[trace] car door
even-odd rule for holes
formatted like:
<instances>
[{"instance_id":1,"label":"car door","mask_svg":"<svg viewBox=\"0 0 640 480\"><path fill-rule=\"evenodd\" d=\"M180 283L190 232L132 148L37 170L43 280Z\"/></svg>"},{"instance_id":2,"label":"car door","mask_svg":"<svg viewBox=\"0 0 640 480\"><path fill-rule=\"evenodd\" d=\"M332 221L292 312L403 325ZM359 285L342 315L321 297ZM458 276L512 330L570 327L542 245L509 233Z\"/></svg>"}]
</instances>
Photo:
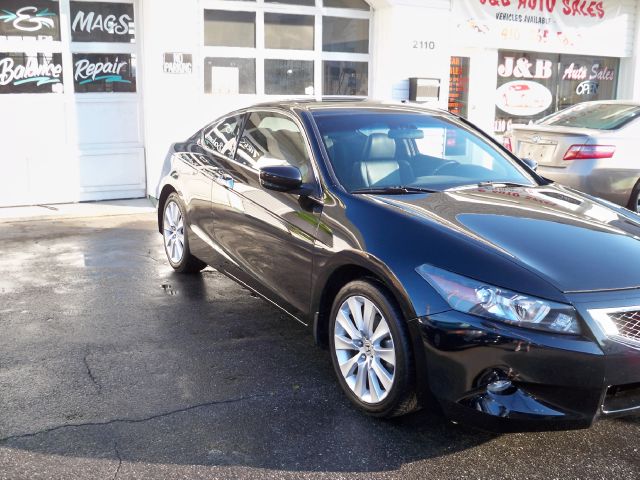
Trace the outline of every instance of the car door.
<instances>
[{"instance_id":1,"label":"car door","mask_svg":"<svg viewBox=\"0 0 640 480\"><path fill-rule=\"evenodd\" d=\"M309 308L313 252L320 213L319 202L294 194L265 189L260 185L259 170L263 165L290 164L299 167L304 183L318 187L317 176L310 156L308 141L299 122L292 116L274 111L261 110L248 112L233 161L227 159L225 170L214 184L212 197L215 241L228 258L224 269L305 323Z\"/></svg>"},{"instance_id":2,"label":"car door","mask_svg":"<svg viewBox=\"0 0 640 480\"><path fill-rule=\"evenodd\" d=\"M191 232L189 237L192 254L214 266L220 264L221 258L217 251L211 248L213 235L212 198L214 182L219 179L225 166L222 160L234 157L238 137L244 118L243 113L218 120L204 128L194 142L190 142L180 155L186 168L180 173L183 187L183 195L187 208L187 215Z\"/></svg>"}]
</instances>

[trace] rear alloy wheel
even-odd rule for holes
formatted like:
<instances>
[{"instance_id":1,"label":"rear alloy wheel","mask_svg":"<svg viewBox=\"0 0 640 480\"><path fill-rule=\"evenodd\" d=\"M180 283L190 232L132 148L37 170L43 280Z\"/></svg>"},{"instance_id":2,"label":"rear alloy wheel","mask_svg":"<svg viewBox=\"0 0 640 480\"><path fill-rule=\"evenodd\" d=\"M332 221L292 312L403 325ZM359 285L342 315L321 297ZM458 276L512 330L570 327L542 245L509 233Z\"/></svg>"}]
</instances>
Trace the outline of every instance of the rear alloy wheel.
<instances>
[{"instance_id":1,"label":"rear alloy wheel","mask_svg":"<svg viewBox=\"0 0 640 480\"><path fill-rule=\"evenodd\" d=\"M330 340L333 365L340 384L351 401L367 413L378 416L389 417L404 414L416 408L415 395L413 389L412 358L404 321L393 300L386 291L371 282L365 281L356 281L348 284L340 291L336 299L332 313Z\"/></svg>"},{"instance_id":2,"label":"rear alloy wheel","mask_svg":"<svg viewBox=\"0 0 640 480\"><path fill-rule=\"evenodd\" d=\"M165 207L163 231L166 252L170 261L175 264L179 264L182 259L184 252L184 220L180 209L175 201L168 201Z\"/></svg>"},{"instance_id":3,"label":"rear alloy wheel","mask_svg":"<svg viewBox=\"0 0 640 480\"><path fill-rule=\"evenodd\" d=\"M637 213L640 213L640 181L634 188L632 193L630 199L628 206L629 209Z\"/></svg>"},{"instance_id":4,"label":"rear alloy wheel","mask_svg":"<svg viewBox=\"0 0 640 480\"><path fill-rule=\"evenodd\" d=\"M184 273L197 273L207 265L195 257L190 252L185 227L186 221L183 207L179 197L176 193L172 193L168 198L164 206L163 223L162 227L165 251L170 264L177 272Z\"/></svg>"}]
</instances>

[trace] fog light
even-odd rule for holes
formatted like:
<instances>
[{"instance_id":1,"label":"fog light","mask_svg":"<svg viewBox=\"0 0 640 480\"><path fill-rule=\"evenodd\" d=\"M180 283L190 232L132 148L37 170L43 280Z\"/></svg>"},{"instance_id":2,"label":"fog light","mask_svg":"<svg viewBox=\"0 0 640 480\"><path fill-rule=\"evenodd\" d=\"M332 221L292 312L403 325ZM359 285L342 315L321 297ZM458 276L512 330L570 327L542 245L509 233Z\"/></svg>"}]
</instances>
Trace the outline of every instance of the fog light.
<instances>
[{"instance_id":1,"label":"fog light","mask_svg":"<svg viewBox=\"0 0 640 480\"><path fill-rule=\"evenodd\" d=\"M510 380L506 380L502 379L503 380L497 380L492 382L487 385L487 391L494 394L502 394L512 386L512 382Z\"/></svg>"}]
</instances>

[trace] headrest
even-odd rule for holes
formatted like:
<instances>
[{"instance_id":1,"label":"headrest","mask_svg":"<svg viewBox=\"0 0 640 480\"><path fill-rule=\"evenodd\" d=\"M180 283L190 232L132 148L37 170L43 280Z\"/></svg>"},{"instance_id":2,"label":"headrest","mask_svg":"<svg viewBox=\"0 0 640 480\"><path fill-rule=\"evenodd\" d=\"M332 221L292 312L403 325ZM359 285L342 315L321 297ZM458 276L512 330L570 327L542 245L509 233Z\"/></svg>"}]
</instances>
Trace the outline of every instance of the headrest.
<instances>
[{"instance_id":1,"label":"headrest","mask_svg":"<svg viewBox=\"0 0 640 480\"><path fill-rule=\"evenodd\" d=\"M394 140L384 133L373 133L368 136L367 143L365 147L363 161L387 160L395 158L396 144Z\"/></svg>"}]
</instances>

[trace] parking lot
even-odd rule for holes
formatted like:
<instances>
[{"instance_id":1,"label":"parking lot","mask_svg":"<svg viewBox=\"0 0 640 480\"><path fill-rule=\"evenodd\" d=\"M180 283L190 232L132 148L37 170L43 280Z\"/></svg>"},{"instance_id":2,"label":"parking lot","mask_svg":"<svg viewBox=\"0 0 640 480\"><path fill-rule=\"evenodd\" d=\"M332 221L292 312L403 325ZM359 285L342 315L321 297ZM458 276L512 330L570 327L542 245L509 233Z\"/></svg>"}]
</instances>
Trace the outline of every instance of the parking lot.
<instances>
[{"instance_id":1,"label":"parking lot","mask_svg":"<svg viewBox=\"0 0 640 480\"><path fill-rule=\"evenodd\" d=\"M334 380L328 353L315 347L306 329L210 268L197 276L174 275L166 260L152 214L83 219L0 223L0 479L253 478L640 478L640 417L602 421L587 431L494 435L448 423L436 414L424 411L387 422L364 416L351 407Z\"/></svg>"}]
</instances>

